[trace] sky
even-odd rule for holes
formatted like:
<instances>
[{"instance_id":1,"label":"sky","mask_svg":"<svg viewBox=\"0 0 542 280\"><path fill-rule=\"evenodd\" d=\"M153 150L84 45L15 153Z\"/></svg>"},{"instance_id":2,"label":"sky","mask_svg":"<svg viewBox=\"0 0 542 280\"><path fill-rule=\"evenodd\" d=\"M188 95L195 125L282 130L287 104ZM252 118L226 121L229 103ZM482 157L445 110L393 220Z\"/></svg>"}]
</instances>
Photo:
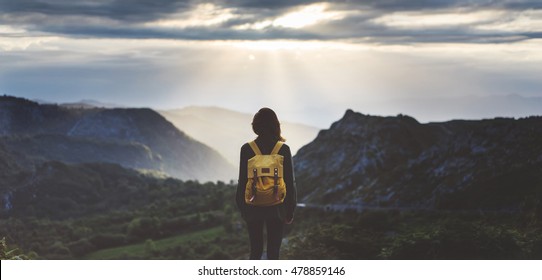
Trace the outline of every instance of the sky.
<instances>
[{"instance_id":1,"label":"sky","mask_svg":"<svg viewBox=\"0 0 542 280\"><path fill-rule=\"evenodd\" d=\"M324 127L339 119L347 109L374 115L409 114L422 122L484 118L500 116L519 117L542 114L542 1L390 0L345 1L267 0L254 1L242 0L186 1L166 0L0 0L0 94L59 103L90 99L122 106L173 109L194 105L223 107L252 114L262 107L272 107L282 119Z\"/></svg>"}]
</instances>

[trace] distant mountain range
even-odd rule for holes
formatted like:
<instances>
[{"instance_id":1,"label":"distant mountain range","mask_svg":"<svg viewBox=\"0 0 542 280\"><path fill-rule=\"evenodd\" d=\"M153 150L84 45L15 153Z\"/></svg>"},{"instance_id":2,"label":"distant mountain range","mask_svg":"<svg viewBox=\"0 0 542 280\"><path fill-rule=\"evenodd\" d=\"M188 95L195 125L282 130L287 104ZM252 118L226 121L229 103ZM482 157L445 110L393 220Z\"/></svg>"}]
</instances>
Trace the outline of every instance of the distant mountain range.
<instances>
[{"instance_id":1,"label":"distant mountain range","mask_svg":"<svg viewBox=\"0 0 542 280\"><path fill-rule=\"evenodd\" d=\"M223 108L213 107L204 107L192 106L181 109L164 111L159 111L163 116L184 132L218 151L228 159L232 164L239 165L240 148L243 144L254 139L256 136L253 132L251 126L253 115L229 110ZM319 130L318 128L296 123L281 121L281 128L283 134L294 155L299 148L313 140L316 136Z\"/></svg>"},{"instance_id":2,"label":"distant mountain range","mask_svg":"<svg viewBox=\"0 0 542 280\"><path fill-rule=\"evenodd\" d=\"M159 114L150 109L109 109L105 108L44 105L20 98L5 96L0 98L0 144L3 148L0 153L4 153L14 159L17 166L30 169L39 164L54 160L68 163L101 162L116 163L129 168L155 170L181 179L216 180L229 180L236 177L236 169L214 150L184 134Z\"/></svg>"},{"instance_id":3,"label":"distant mountain range","mask_svg":"<svg viewBox=\"0 0 542 280\"><path fill-rule=\"evenodd\" d=\"M61 106L71 108L110 108L108 109L115 108L124 108L124 106L119 105L111 103L104 103L99 101L87 99L82 100L78 102L68 103L64 103L58 104Z\"/></svg>"},{"instance_id":4,"label":"distant mountain range","mask_svg":"<svg viewBox=\"0 0 542 280\"><path fill-rule=\"evenodd\" d=\"M57 104L53 102L48 101L39 99L34 99L30 101L38 102L36 103L43 105L58 105L63 107L72 108L125 108L125 106L120 105L112 103L106 103L95 100L89 99L85 99L75 102L69 102Z\"/></svg>"},{"instance_id":5,"label":"distant mountain range","mask_svg":"<svg viewBox=\"0 0 542 280\"><path fill-rule=\"evenodd\" d=\"M535 115L542 115L542 97L528 97L515 94L510 95L472 96L429 97L421 98L402 98L374 103L367 106L367 109L376 108L380 110L380 114L395 114L398 112L414 116L422 122L437 121L447 121L453 119L468 119L475 120L499 117L525 117Z\"/></svg>"},{"instance_id":6,"label":"distant mountain range","mask_svg":"<svg viewBox=\"0 0 542 280\"><path fill-rule=\"evenodd\" d=\"M378 117L365 115L348 110L342 119L334 123L330 129L321 131L315 140L298 151L294 159L299 198L302 202L323 205L354 205L370 207L441 209L474 209L518 211L527 207L542 209L542 116L517 119L500 118L476 121L456 121L422 124L410 117L402 115L395 117Z\"/></svg>"}]
</instances>

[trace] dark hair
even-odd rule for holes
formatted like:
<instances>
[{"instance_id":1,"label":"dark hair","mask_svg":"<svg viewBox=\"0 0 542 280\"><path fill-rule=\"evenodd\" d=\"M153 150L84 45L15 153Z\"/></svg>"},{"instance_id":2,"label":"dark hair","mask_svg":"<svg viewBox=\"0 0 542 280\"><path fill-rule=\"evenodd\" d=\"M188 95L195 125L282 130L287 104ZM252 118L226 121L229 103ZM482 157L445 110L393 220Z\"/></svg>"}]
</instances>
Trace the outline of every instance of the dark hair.
<instances>
[{"instance_id":1,"label":"dark hair","mask_svg":"<svg viewBox=\"0 0 542 280\"><path fill-rule=\"evenodd\" d=\"M278 118L276 114L272 109L268 108L261 108L254 116L252 123L252 128L254 132L261 137L269 137L274 140L281 141L286 141L281 135L281 131L280 124Z\"/></svg>"}]
</instances>

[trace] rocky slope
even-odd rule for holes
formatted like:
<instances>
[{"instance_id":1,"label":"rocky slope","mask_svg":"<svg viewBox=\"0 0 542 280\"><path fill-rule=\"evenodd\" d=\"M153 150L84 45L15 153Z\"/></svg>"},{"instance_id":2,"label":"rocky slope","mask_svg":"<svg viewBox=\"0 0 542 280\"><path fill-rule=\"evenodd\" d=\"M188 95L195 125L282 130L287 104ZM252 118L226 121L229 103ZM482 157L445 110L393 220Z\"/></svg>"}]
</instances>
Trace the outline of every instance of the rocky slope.
<instances>
[{"instance_id":1,"label":"rocky slope","mask_svg":"<svg viewBox=\"0 0 542 280\"><path fill-rule=\"evenodd\" d=\"M70 163L93 162L103 162L118 163L125 167L163 171L172 176L183 179L214 180L229 180L236 177L236 169L214 150L186 135L157 113L149 109L71 108L53 105L43 105L20 98L4 96L0 98L0 142L4 143L6 151L17 156L18 164L28 167L51 160L56 160Z\"/></svg>"},{"instance_id":2,"label":"rocky slope","mask_svg":"<svg viewBox=\"0 0 542 280\"><path fill-rule=\"evenodd\" d=\"M294 158L299 196L303 202L322 204L345 204L369 207L386 207L456 209L516 210L527 207L540 207L542 198L542 117L533 117L522 119L497 119L474 121L456 121L422 124L409 116L385 117L368 116L348 110L342 119L333 124L330 129L321 131L315 140L301 149Z\"/></svg>"}]
</instances>

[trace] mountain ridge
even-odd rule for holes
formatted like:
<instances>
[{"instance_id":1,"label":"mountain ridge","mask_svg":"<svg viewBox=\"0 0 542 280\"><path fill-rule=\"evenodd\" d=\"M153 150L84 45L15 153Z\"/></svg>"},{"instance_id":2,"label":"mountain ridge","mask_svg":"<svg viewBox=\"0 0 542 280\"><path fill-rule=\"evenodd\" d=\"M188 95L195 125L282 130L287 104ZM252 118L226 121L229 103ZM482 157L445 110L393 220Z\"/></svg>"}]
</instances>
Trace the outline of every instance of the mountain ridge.
<instances>
[{"instance_id":1,"label":"mountain ridge","mask_svg":"<svg viewBox=\"0 0 542 280\"><path fill-rule=\"evenodd\" d=\"M372 103L365 108L370 111L372 108L385 108L382 112L401 112L412 115L424 123L433 122L443 122L455 119L463 119L474 120L498 118L498 117L519 118L542 114L542 97L530 96L525 96L517 94L509 94L505 95L471 95L439 97L400 98L380 101Z\"/></svg>"},{"instance_id":2,"label":"mountain ridge","mask_svg":"<svg viewBox=\"0 0 542 280\"><path fill-rule=\"evenodd\" d=\"M364 206L379 206L448 209L460 208L519 209L529 201L528 195L542 188L542 172L532 172L537 169L542 170L542 117L533 117L518 119L499 118L476 121L457 120L446 122L422 124L409 116L385 117L367 116L348 109L344 116L327 130L322 130L313 142L303 147L294 158L298 190L301 201L309 203L340 203ZM515 196L508 200L508 195Z\"/></svg>"},{"instance_id":3,"label":"mountain ridge","mask_svg":"<svg viewBox=\"0 0 542 280\"><path fill-rule=\"evenodd\" d=\"M20 98L5 96L0 98L0 139L11 152L26 155L31 158L44 158L37 163L46 160L65 160L71 157L67 162L76 163L86 162L90 160L117 163L130 168L152 169L166 172L171 176L183 179L216 180L229 180L235 178L235 169L215 151L185 134L155 111L147 108L71 108L48 104L42 105L35 102ZM17 139L37 147L31 154L25 151L24 145L18 144ZM51 151L64 151L65 156L56 157L51 155ZM87 149L86 156L71 156ZM55 136L57 141L51 141Z\"/></svg>"}]
</instances>

